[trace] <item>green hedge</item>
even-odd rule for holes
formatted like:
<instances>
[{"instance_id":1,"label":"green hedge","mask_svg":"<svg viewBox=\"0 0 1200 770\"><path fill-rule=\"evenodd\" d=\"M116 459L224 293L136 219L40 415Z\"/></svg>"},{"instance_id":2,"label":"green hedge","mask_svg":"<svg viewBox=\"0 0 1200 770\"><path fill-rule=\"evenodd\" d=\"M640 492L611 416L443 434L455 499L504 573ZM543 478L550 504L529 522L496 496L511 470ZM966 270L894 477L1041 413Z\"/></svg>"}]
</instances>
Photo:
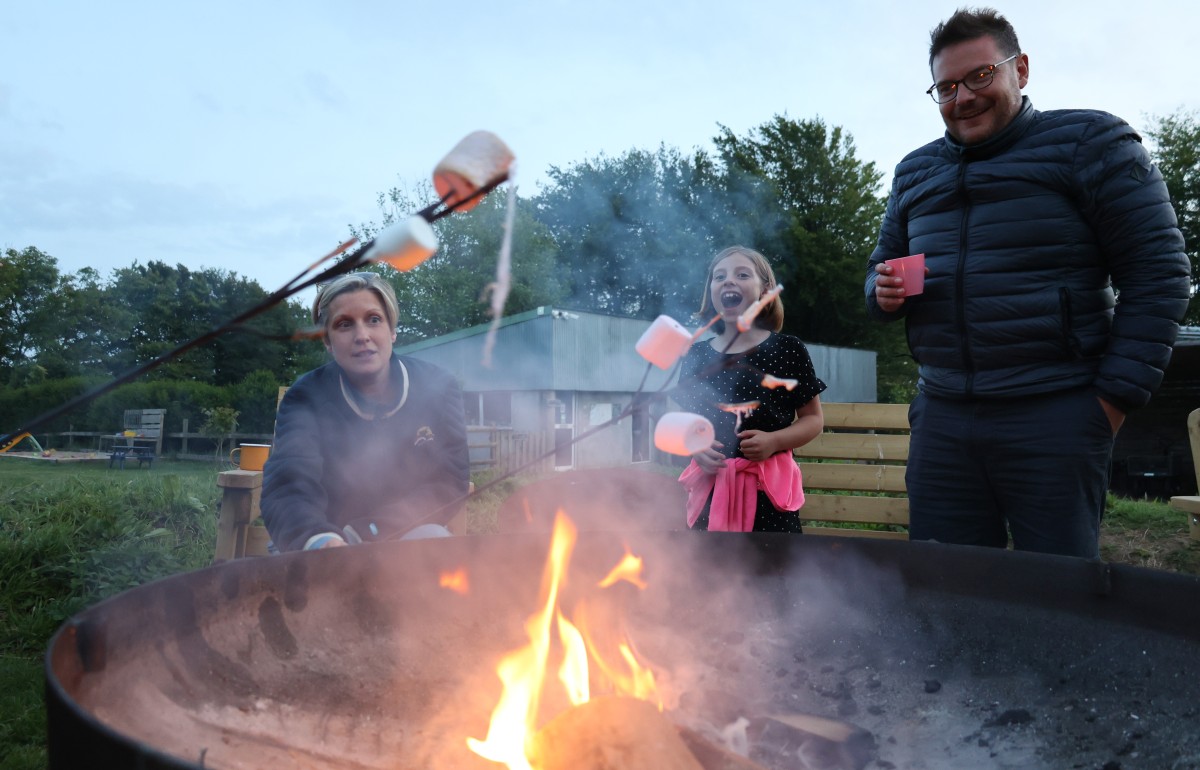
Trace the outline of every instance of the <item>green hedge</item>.
<instances>
[{"instance_id":1,"label":"green hedge","mask_svg":"<svg viewBox=\"0 0 1200 770\"><path fill-rule=\"evenodd\" d=\"M203 409L224 406L231 407L239 412L238 431L253 433L268 433L273 430L277 393L281 385L269 371L261 370L248 375L242 382L227 386L217 386L193 381L167 380L140 381L123 385L37 428L37 434L70 430L112 432L123 427L124 411L130 409L166 409L167 432L180 432L184 419L188 420L190 431L197 431L204 422ZM81 377L59 380L49 380L19 388L6 389L0 393L0 431L7 432L24 426L37 417L95 388L100 387L107 381Z\"/></svg>"}]
</instances>

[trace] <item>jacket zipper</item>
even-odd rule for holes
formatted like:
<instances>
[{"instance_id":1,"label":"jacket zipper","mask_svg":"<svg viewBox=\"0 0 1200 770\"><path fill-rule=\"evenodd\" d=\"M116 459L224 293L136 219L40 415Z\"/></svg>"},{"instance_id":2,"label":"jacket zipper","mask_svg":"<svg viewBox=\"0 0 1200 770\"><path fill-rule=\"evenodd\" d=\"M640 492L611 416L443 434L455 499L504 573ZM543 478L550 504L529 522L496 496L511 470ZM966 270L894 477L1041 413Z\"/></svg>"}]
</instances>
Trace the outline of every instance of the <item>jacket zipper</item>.
<instances>
[{"instance_id":1,"label":"jacket zipper","mask_svg":"<svg viewBox=\"0 0 1200 770\"><path fill-rule=\"evenodd\" d=\"M955 317L964 369L966 374L965 395L970 397L973 393L974 368L967 331L964 290L965 290L965 267L968 239L968 225L971 203L965 180L967 165L965 160L959 162L957 192L964 207L960 222L960 231L955 283Z\"/></svg>"},{"instance_id":2,"label":"jacket zipper","mask_svg":"<svg viewBox=\"0 0 1200 770\"><path fill-rule=\"evenodd\" d=\"M1071 305L1070 290L1065 287L1059 287L1059 302L1063 342L1069 360L1078 360L1082 358L1082 352L1078 341L1075 337L1073 331L1073 317Z\"/></svg>"}]
</instances>

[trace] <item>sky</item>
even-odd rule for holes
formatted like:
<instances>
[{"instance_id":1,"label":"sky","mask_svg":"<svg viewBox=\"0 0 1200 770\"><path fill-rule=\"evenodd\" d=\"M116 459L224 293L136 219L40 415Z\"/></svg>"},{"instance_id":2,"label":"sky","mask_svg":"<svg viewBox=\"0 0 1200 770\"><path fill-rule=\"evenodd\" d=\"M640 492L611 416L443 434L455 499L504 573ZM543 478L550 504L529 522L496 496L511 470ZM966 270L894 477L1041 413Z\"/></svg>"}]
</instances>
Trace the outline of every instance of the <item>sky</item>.
<instances>
[{"instance_id":1,"label":"sky","mask_svg":"<svg viewBox=\"0 0 1200 770\"><path fill-rule=\"evenodd\" d=\"M381 220L376 196L395 186L413 189L461 137L481 128L497 133L516 153L518 194L531 196L548 183L548 170L637 149L708 149L722 125L740 136L780 115L840 126L854 138L858 155L888 175L900 157L944 132L936 106L927 98L929 30L958 7L951 2L625 0L591 3L550 0L424 3L342 0L165 2L54 0L0 0L0 250L34 247L54 257L63 273L92 266L107 278L114 269L151 261L231 271L275 290L350 234L349 226ZM1027 94L1038 109L1085 107L1113 111L1142 131L1158 116L1200 109L1200 86L1194 75L1194 31L1200 27L1200 6L1169 0L1062 2L1012 0L994 4L1014 25L1031 66Z\"/></svg>"}]
</instances>

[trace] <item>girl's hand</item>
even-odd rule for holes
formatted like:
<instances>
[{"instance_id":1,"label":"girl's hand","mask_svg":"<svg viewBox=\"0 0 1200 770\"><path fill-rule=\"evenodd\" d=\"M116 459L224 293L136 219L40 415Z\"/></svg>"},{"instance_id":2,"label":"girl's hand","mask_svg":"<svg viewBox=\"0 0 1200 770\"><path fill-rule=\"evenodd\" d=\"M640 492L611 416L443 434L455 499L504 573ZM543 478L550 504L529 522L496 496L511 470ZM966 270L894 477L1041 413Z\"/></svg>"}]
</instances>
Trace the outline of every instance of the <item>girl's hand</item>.
<instances>
[{"instance_id":1,"label":"girl's hand","mask_svg":"<svg viewBox=\"0 0 1200 770\"><path fill-rule=\"evenodd\" d=\"M714 441L712 447L696 453L691 456L698 466L707 474L714 474L725 464L726 457L717 450L725 445L718 441Z\"/></svg>"},{"instance_id":2,"label":"girl's hand","mask_svg":"<svg viewBox=\"0 0 1200 770\"><path fill-rule=\"evenodd\" d=\"M739 441L739 448L742 454L746 459L758 462L770 458L777 450L776 443L772 433L759 430L746 430L737 434Z\"/></svg>"}]
</instances>

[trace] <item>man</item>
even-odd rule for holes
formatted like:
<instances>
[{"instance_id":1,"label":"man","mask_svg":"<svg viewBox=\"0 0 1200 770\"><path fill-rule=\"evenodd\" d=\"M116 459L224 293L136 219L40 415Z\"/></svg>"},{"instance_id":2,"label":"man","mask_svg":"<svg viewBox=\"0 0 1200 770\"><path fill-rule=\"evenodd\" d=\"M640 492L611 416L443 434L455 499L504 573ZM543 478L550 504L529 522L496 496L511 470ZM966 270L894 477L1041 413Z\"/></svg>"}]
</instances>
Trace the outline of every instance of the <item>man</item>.
<instances>
[{"instance_id":1,"label":"man","mask_svg":"<svg viewBox=\"0 0 1200 770\"><path fill-rule=\"evenodd\" d=\"M946 136L907 155L897 167L878 244L869 260L865 286L869 314L882 321L905 319L909 346L919 365L919 394L910 408L912 436L907 476L912 538L1005 548L1010 530L1016 549L1096 558L1113 440L1127 413L1145 404L1159 384L1189 298L1189 263L1165 185L1132 127L1110 114L1088 110L1036 111L1022 93L1031 69L1011 24L992 9L962 10L931 31L930 63L934 84L927 92L939 106ZM924 292L907 298L903 278L883 261L920 252L927 260Z\"/></svg>"}]
</instances>

